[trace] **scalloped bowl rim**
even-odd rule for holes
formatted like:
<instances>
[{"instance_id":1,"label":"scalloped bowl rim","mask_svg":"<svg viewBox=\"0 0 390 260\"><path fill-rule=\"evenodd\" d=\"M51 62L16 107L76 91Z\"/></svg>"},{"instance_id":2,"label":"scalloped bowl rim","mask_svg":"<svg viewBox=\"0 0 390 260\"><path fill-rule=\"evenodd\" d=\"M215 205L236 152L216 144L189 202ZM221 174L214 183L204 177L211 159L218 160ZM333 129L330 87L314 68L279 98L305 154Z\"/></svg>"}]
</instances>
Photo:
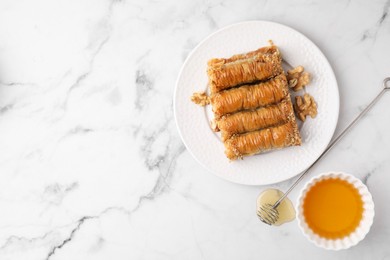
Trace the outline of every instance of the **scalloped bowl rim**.
<instances>
[{"instance_id":1,"label":"scalloped bowl rim","mask_svg":"<svg viewBox=\"0 0 390 260\"><path fill-rule=\"evenodd\" d=\"M374 208L374 204L371 193L369 191L366 185L359 179L350 174L342 172L326 172L314 177L306 183L299 193L296 210L298 223L299 227L306 238L317 246L329 250L340 250L349 248L356 245L365 238L372 225L375 213ZM303 200L306 194L313 185L319 181L327 178L340 178L349 182L359 191L363 201L363 217L355 231L349 235L341 239L326 239L319 236L312 231L308 226L303 215Z\"/></svg>"}]
</instances>

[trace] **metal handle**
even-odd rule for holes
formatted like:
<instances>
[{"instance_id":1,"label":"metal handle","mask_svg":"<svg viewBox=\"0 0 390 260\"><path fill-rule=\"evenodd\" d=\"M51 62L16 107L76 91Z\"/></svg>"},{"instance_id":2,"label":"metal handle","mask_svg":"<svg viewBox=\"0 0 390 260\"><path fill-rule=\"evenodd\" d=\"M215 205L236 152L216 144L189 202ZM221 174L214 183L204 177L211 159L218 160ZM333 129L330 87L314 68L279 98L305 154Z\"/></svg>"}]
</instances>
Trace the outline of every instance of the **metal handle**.
<instances>
[{"instance_id":1,"label":"metal handle","mask_svg":"<svg viewBox=\"0 0 390 260\"><path fill-rule=\"evenodd\" d=\"M298 178L292 185L284 194L273 206L273 208L274 208L278 207L281 202L296 186L310 170L313 166L325 156L338 142L338 141L342 139L348 131L372 108L387 90L390 90L390 77L388 77L383 80L383 88L381 91L371 102L339 135L333 140L323 152L305 171L300 174Z\"/></svg>"}]
</instances>

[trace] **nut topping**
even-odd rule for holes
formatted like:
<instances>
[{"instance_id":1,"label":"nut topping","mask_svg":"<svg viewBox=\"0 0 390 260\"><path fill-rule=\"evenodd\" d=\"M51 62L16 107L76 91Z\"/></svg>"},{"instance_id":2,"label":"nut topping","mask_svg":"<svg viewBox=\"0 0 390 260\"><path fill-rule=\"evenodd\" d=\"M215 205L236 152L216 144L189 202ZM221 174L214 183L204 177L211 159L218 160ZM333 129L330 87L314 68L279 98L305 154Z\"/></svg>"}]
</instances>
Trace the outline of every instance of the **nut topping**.
<instances>
[{"instance_id":1,"label":"nut topping","mask_svg":"<svg viewBox=\"0 0 390 260\"><path fill-rule=\"evenodd\" d=\"M317 105L314 99L311 95L308 94L304 94L304 96L296 96L295 99L296 102L294 106L294 109L299 119L304 122L306 120L306 116L310 116L311 118L315 118L317 114Z\"/></svg>"},{"instance_id":2,"label":"nut topping","mask_svg":"<svg viewBox=\"0 0 390 260\"><path fill-rule=\"evenodd\" d=\"M306 72L304 72L304 70L303 66L299 66L287 72L287 77L289 88L296 92L303 89L303 87L310 83L310 74Z\"/></svg>"}]
</instances>

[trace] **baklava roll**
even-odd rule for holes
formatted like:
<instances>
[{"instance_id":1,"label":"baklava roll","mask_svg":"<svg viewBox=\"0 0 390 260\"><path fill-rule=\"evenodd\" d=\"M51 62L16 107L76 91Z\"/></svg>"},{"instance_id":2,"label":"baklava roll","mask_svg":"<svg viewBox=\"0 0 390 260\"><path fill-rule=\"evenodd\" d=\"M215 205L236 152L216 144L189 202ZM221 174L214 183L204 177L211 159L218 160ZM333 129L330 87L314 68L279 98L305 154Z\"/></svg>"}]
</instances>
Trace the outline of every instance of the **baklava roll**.
<instances>
[{"instance_id":1,"label":"baklava roll","mask_svg":"<svg viewBox=\"0 0 390 260\"><path fill-rule=\"evenodd\" d=\"M294 117L293 110L291 103L287 100L283 100L283 101L277 104L265 107L259 108L255 110L249 110L238 112L233 114L227 115L215 120L217 128L221 131L221 135L222 141L227 140L235 134L241 134L246 132L250 132L274 126L280 125L289 121Z\"/></svg>"},{"instance_id":2,"label":"baklava roll","mask_svg":"<svg viewBox=\"0 0 390 260\"><path fill-rule=\"evenodd\" d=\"M220 117L226 114L242 110L255 109L264 106L279 102L288 95L288 87L286 77L283 73L267 81L251 85L244 85L240 87L220 92L210 96L210 101L216 118Z\"/></svg>"},{"instance_id":3,"label":"baklava roll","mask_svg":"<svg viewBox=\"0 0 390 260\"><path fill-rule=\"evenodd\" d=\"M277 52L279 52L278 48L274 45L272 45L268 46L262 47L256 50L245 53L237 54L234 55L229 58L215 58L210 60L209 63L217 63L222 61L226 63L230 63L235 62L239 60L242 60L251 58L257 55L266 54L271 54Z\"/></svg>"},{"instance_id":4,"label":"baklava roll","mask_svg":"<svg viewBox=\"0 0 390 260\"><path fill-rule=\"evenodd\" d=\"M295 120L279 126L278 126L248 133L234 136L224 142L225 148L225 154L230 160L234 160L246 156L256 154L267 151L273 149L278 149L290 146L295 146L301 144L301 140L300 136Z\"/></svg>"},{"instance_id":5,"label":"baklava roll","mask_svg":"<svg viewBox=\"0 0 390 260\"><path fill-rule=\"evenodd\" d=\"M282 59L279 51L276 46L272 46L268 47L264 47L256 51L243 54L235 55L227 59L211 59L208 63L207 71L209 79L210 93L213 94L225 89L236 86L240 84L251 83L255 81L266 80L275 76L283 72L282 64Z\"/></svg>"}]
</instances>

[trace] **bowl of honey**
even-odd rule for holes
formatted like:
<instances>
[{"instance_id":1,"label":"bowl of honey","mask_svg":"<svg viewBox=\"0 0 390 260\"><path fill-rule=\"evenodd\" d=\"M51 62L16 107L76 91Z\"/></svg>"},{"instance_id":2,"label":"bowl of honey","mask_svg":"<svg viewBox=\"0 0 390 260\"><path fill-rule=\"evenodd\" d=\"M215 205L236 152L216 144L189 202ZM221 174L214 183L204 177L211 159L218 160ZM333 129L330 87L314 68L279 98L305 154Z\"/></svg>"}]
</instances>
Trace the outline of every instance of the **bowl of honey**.
<instances>
[{"instance_id":1,"label":"bowl of honey","mask_svg":"<svg viewBox=\"0 0 390 260\"><path fill-rule=\"evenodd\" d=\"M346 249L359 243L368 233L373 222L374 214L374 204L370 193L365 185L358 179L352 175L340 172L333 172L329 173L325 173L311 179L302 189L298 199L297 208L297 217L300 228L306 237L312 242L320 247L331 250L337 250Z\"/></svg>"}]
</instances>

